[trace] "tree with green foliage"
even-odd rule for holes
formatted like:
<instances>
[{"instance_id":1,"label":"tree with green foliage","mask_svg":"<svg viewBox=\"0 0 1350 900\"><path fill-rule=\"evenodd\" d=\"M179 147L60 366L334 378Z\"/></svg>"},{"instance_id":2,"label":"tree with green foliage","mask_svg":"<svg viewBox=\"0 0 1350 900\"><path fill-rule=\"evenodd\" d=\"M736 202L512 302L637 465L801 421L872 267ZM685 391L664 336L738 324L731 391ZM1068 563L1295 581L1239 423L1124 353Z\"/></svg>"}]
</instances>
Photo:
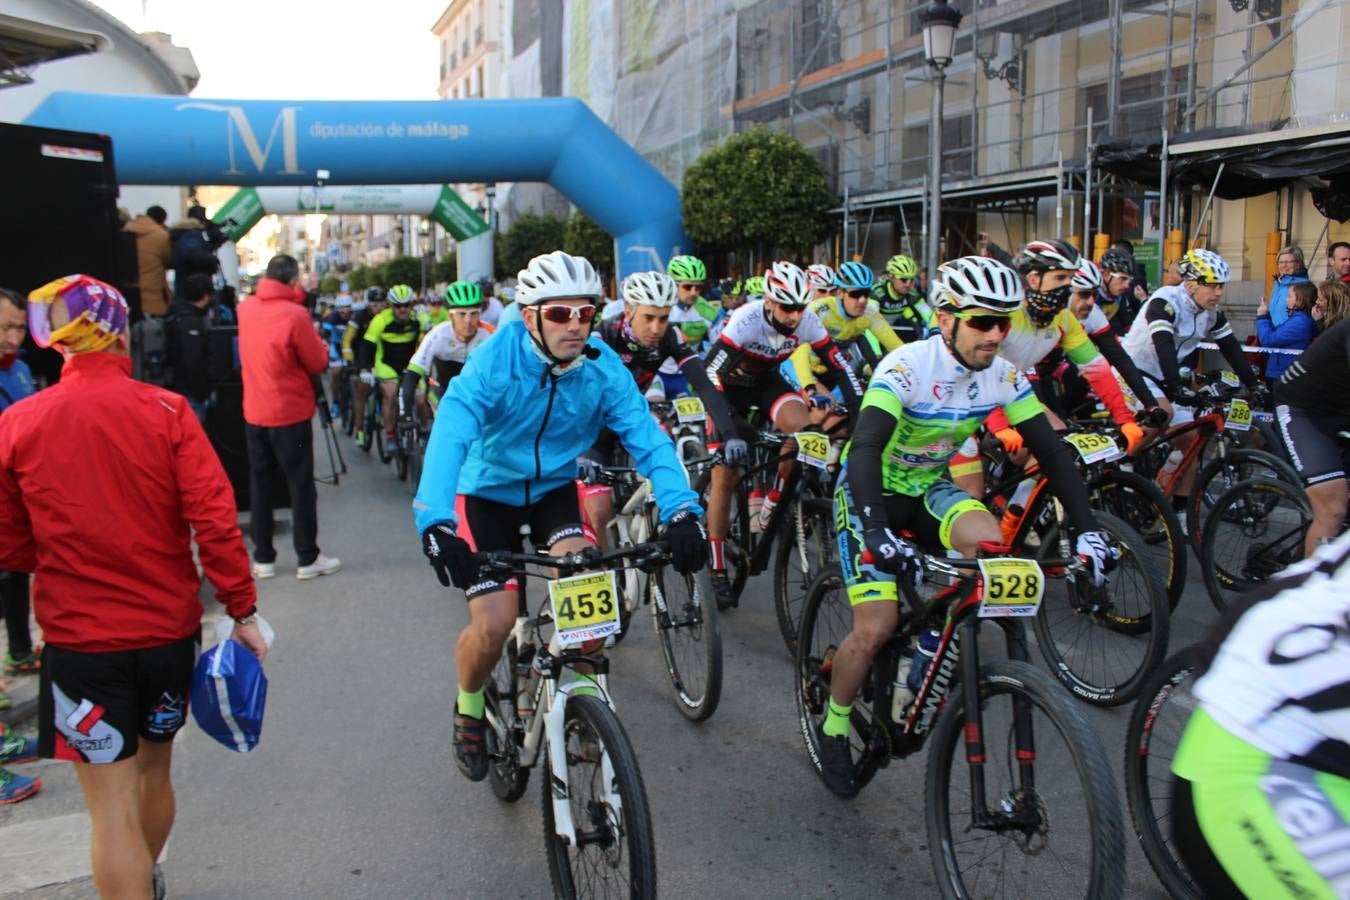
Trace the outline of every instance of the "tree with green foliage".
<instances>
[{"instance_id":1,"label":"tree with green foliage","mask_svg":"<svg viewBox=\"0 0 1350 900\"><path fill-rule=\"evenodd\" d=\"M760 128L733 136L720 146L705 153L686 170L682 187L682 214L685 231L697 242L754 254L761 261L777 249L803 255L833 232L836 226L828 210L838 204L825 169L801 142L790 136Z\"/></svg>"},{"instance_id":2,"label":"tree with green foliage","mask_svg":"<svg viewBox=\"0 0 1350 900\"><path fill-rule=\"evenodd\" d=\"M319 287L320 294L337 294L341 289L341 281L336 275L330 274L325 276L320 280Z\"/></svg>"},{"instance_id":3,"label":"tree with green foliage","mask_svg":"<svg viewBox=\"0 0 1350 900\"><path fill-rule=\"evenodd\" d=\"M567 221L564 233L563 248L567 253L586 257L606 279L614 272L614 239L593 220L578 210Z\"/></svg>"},{"instance_id":4,"label":"tree with green foliage","mask_svg":"<svg viewBox=\"0 0 1350 900\"><path fill-rule=\"evenodd\" d=\"M457 260L457 252L451 251L436 261L433 266L430 280L435 283L448 283L453 282L458 279Z\"/></svg>"},{"instance_id":5,"label":"tree with green foliage","mask_svg":"<svg viewBox=\"0 0 1350 900\"><path fill-rule=\"evenodd\" d=\"M419 257L411 256L396 256L378 267L378 283L386 289L398 284L407 284L415 290L420 290L422 275L422 262Z\"/></svg>"},{"instance_id":6,"label":"tree with green foliage","mask_svg":"<svg viewBox=\"0 0 1350 900\"><path fill-rule=\"evenodd\" d=\"M363 291L371 285L372 270L368 267L363 265L353 269L348 273L347 278L349 289L353 292Z\"/></svg>"},{"instance_id":7,"label":"tree with green foliage","mask_svg":"<svg viewBox=\"0 0 1350 900\"><path fill-rule=\"evenodd\" d=\"M536 256L563 248L566 223L558 217L527 212L522 214L496 242L496 269L499 278L513 277Z\"/></svg>"}]
</instances>

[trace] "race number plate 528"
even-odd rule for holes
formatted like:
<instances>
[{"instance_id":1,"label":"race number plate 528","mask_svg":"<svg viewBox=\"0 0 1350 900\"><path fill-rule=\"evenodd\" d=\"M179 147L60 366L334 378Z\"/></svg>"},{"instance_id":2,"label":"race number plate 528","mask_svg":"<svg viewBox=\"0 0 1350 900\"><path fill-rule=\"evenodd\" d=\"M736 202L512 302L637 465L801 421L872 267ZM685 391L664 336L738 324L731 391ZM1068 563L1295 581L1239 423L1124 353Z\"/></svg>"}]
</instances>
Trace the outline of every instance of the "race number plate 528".
<instances>
[{"instance_id":1,"label":"race number plate 528","mask_svg":"<svg viewBox=\"0 0 1350 900\"><path fill-rule=\"evenodd\" d=\"M1036 615L1044 595L1045 577L1039 565L1034 559L981 559L979 565L983 576L984 588L982 601L978 613L978 617L1028 617Z\"/></svg>"},{"instance_id":2,"label":"race number plate 528","mask_svg":"<svg viewBox=\"0 0 1350 900\"><path fill-rule=\"evenodd\" d=\"M823 469L827 468L830 450L830 442L828 436L815 432L798 432L793 435L798 447L797 459L804 464Z\"/></svg>"},{"instance_id":3,"label":"race number plate 528","mask_svg":"<svg viewBox=\"0 0 1350 900\"><path fill-rule=\"evenodd\" d=\"M682 397L674 399L674 405L678 423L683 424L700 423L705 421L706 415L705 408L701 400L697 397Z\"/></svg>"},{"instance_id":4,"label":"race number plate 528","mask_svg":"<svg viewBox=\"0 0 1350 900\"><path fill-rule=\"evenodd\" d=\"M597 572L553 580L549 584L549 592L557 634L563 647L575 646L588 641L604 638L620 630L619 596L613 571Z\"/></svg>"}]
</instances>

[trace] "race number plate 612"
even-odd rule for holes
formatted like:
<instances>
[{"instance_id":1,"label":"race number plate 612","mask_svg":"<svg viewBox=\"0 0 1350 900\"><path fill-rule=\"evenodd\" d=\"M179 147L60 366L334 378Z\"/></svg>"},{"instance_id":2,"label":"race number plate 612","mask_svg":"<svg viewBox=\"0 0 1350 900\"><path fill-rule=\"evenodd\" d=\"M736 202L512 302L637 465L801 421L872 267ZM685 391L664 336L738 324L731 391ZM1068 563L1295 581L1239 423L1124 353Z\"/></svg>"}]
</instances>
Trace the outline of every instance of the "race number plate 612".
<instances>
[{"instance_id":1,"label":"race number plate 612","mask_svg":"<svg viewBox=\"0 0 1350 900\"><path fill-rule=\"evenodd\" d=\"M1045 576L1035 560L1008 558L1004 559L981 559L979 565L983 576L984 588L982 602L978 613L978 617L1028 617L1036 615L1044 594Z\"/></svg>"},{"instance_id":2,"label":"race number plate 612","mask_svg":"<svg viewBox=\"0 0 1350 900\"><path fill-rule=\"evenodd\" d=\"M705 421L706 415L705 408L701 400L696 397L680 397L673 400L677 418L680 424L698 423Z\"/></svg>"},{"instance_id":3,"label":"race number plate 612","mask_svg":"<svg viewBox=\"0 0 1350 900\"><path fill-rule=\"evenodd\" d=\"M798 447L797 459L802 463L824 470L828 464L830 449L830 442L828 436L815 432L798 432L793 435Z\"/></svg>"},{"instance_id":4,"label":"race number plate 612","mask_svg":"<svg viewBox=\"0 0 1350 900\"><path fill-rule=\"evenodd\" d=\"M580 645L585 642L604 638L620 630L619 596L613 570L557 579L549 582L549 592L557 634L563 647Z\"/></svg>"}]
</instances>

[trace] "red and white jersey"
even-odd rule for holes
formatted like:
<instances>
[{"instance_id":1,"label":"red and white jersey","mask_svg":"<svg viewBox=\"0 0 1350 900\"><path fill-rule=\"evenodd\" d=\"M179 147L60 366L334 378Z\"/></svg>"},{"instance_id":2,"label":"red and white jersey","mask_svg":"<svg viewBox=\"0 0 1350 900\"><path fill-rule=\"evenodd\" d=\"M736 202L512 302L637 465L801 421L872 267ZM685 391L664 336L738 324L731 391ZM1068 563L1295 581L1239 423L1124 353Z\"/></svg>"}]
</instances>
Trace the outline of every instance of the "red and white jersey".
<instances>
[{"instance_id":1,"label":"red and white jersey","mask_svg":"<svg viewBox=\"0 0 1350 900\"><path fill-rule=\"evenodd\" d=\"M704 360L712 383L740 387L753 386L767 375L776 371L781 363L789 358L798 347L806 343L819 350L832 340L817 315L808 308L792 334L784 335L771 324L763 300L744 304L734 311Z\"/></svg>"}]
</instances>

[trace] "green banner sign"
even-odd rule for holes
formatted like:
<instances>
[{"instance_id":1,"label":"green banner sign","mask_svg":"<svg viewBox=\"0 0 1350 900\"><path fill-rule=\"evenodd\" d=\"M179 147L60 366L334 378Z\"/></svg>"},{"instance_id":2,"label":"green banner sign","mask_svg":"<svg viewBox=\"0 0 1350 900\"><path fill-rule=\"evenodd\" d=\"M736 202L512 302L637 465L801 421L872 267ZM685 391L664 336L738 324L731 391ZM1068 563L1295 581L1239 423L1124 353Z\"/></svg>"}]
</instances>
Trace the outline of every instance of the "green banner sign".
<instances>
[{"instance_id":1,"label":"green banner sign","mask_svg":"<svg viewBox=\"0 0 1350 900\"><path fill-rule=\"evenodd\" d=\"M231 241L238 241L266 214L256 189L249 186L238 191L216 214L214 219Z\"/></svg>"},{"instance_id":2,"label":"green banner sign","mask_svg":"<svg viewBox=\"0 0 1350 900\"><path fill-rule=\"evenodd\" d=\"M447 185L443 185L435 206L428 215L443 227L458 241L463 241L485 233L489 230L489 225Z\"/></svg>"}]
</instances>

